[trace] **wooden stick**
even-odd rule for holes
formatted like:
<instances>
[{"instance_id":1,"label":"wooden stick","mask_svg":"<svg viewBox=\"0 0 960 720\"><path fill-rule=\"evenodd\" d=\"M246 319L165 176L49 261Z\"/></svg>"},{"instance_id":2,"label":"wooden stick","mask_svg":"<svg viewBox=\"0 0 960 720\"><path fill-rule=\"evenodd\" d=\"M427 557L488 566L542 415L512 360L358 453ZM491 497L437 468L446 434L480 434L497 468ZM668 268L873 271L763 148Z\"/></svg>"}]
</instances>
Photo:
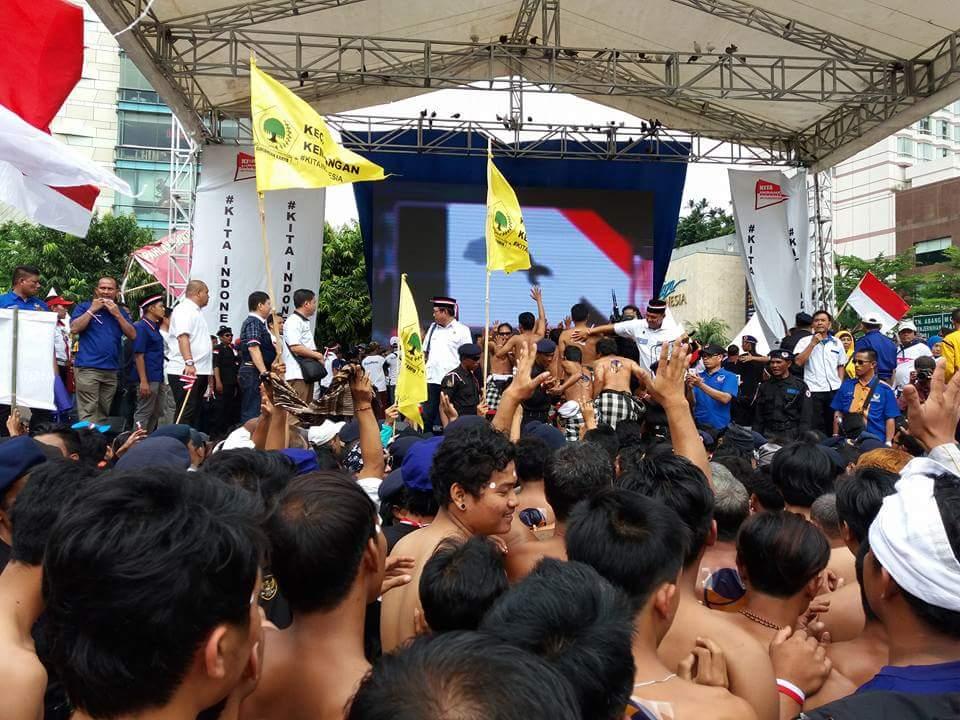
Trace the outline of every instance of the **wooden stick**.
<instances>
[{"instance_id":1,"label":"wooden stick","mask_svg":"<svg viewBox=\"0 0 960 720\"><path fill-rule=\"evenodd\" d=\"M258 204L259 216L268 290L268 294L271 304L271 312L273 316L274 344L277 359L282 360L282 355L279 320L274 289L270 252L266 229L264 196L263 192L258 192ZM285 448L289 439L289 426L285 425L284 436ZM271 367L266 367L267 372L271 372Z\"/></svg>"},{"instance_id":2,"label":"wooden stick","mask_svg":"<svg viewBox=\"0 0 960 720\"><path fill-rule=\"evenodd\" d=\"M10 407L12 413L17 407L17 385L18 363L19 320L19 309L14 306L12 318L12 361L11 366L12 370Z\"/></svg>"},{"instance_id":3,"label":"wooden stick","mask_svg":"<svg viewBox=\"0 0 960 720\"><path fill-rule=\"evenodd\" d=\"M175 424L180 424L183 415L185 411L186 406L189 401L192 392L193 386L192 384L187 390L182 403L176 419Z\"/></svg>"},{"instance_id":4,"label":"wooden stick","mask_svg":"<svg viewBox=\"0 0 960 720\"><path fill-rule=\"evenodd\" d=\"M483 370L483 386L485 391L487 380L487 375L489 359L489 337L490 315L490 281L491 273L487 270L486 275L485 304L484 339ZM481 402L485 399L481 397Z\"/></svg>"}]
</instances>

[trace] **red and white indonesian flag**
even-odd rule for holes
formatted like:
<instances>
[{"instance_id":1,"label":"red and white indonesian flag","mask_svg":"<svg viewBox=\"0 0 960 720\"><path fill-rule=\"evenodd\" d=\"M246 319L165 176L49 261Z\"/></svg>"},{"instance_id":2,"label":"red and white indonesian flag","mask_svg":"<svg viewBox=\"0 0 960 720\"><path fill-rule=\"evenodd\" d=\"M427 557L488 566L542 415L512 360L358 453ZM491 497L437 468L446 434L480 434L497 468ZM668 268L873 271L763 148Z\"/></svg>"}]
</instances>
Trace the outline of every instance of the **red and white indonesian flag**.
<instances>
[{"instance_id":1,"label":"red and white indonesian flag","mask_svg":"<svg viewBox=\"0 0 960 720\"><path fill-rule=\"evenodd\" d=\"M907 302L870 272L868 270L846 301L858 314L863 320L872 316L881 321L883 331L886 332L899 322L906 314L910 307Z\"/></svg>"},{"instance_id":2,"label":"red and white indonesian flag","mask_svg":"<svg viewBox=\"0 0 960 720\"><path fill-rule=\"evenodd\" d=\"M81 8L63 0L1 0L0 5L0 26L6 30L4 42L0 44L0 200L18 210L32 221L79 236L86 234L100 187L108 187L125 194L132 194L128 185L114 174L49 136L49 125L80 77L83 55L83 16Z\"/></svg>"},{"instance_id":3,"label":"red and white indonesian flag","mask_svg":"<svg viewBox=\"0 0 960 720\"><path fill-rule=\"evenodd\" d=\"M154 277L167 290L175 293L178 299L183 291L186 280L190 277L191 237L187 230L178 230L154 243L148 244L136 250L132 254L137 263L148 273Z\"/></svg>"}]
</instances>

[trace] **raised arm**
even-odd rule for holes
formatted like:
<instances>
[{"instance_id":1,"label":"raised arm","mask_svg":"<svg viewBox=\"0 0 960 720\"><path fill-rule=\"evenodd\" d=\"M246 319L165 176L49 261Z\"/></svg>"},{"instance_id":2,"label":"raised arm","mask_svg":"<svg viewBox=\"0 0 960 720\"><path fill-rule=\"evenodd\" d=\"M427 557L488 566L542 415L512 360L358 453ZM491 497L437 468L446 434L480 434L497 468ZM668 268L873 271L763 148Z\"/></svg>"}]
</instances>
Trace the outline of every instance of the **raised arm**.
<instances>
[{"instance_id":1,"label":"raised arm","mask_svg":"<svg viewBox=\"0 0 960 720\"><path fill-rule=\"evenodd\" d=\"M369 376L358 368L351 379L350 388L354 405L354 411L359 427L359 443L363 465L363 477L370 478L383 478L385 465L379 426L372 407L374 392Z\"/></svg>"},{"instance_id":2,"label":"raised arm","mask_svg":"<svg viewBox=\"0 0 960 720\"><path fill-rule=\"evenodd\" d=\"M531 290L531 298L535 300L537 306L538 314L537 320L535 326L534 331L538 336L543 337L546 335L547 318L542 299L542 289L535 285Z\"/></svg>"},{"instance_id":3,"label":"raised arm","mask_svg":"<svg viewBox=\"0 0 960 720\"><path fill-rule=\"evenodd\" d=\"M515 377L502 395L500 404L492 422L494 429L504 433L509 434L516 409L524 400L529 399L541 384L551 379L552 375L548 372L542 373L535 378L531 377L536 355L535 344L520 343L516 352L517 364Z\"/></svg>"}]
</instances>

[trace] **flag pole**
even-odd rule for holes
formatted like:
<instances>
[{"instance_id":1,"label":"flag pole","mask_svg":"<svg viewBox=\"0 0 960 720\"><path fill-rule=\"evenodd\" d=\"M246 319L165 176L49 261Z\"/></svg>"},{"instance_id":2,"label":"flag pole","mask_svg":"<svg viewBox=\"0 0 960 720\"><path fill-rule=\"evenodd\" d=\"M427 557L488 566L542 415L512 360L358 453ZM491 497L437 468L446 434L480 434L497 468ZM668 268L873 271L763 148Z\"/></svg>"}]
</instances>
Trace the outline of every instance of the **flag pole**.
<instances>
[{"instance_id":1,"label":"flag pole","mask_svg":"<svg viewBox=\"0 0 960 720\"><path fill-rule=\"evenodd\" d=\"M489 359L489 340L490 318L490 281L491 275L490 270L486 271L485 304L484 337L483 374L483 387L486 388Z\"/></svg>"},{"instance_id":2,"label":"flag pole","mask_svg":"<svg viewBox=\"0 0 960 720\"><path fill-rule=\"evenodd\" d=\"M282 360L280 338L279 321L275 297L270 252L266 228L264 192L258 192L258 206L259 216L268 290L268 294L271 304L271 312L273 319L274 334L272 335L277 359ZM289 440L289 423L284 422L284 447L288 446ZM271 368L267 367L266 371L270 374Z\"/></svg>"}]
</instances>

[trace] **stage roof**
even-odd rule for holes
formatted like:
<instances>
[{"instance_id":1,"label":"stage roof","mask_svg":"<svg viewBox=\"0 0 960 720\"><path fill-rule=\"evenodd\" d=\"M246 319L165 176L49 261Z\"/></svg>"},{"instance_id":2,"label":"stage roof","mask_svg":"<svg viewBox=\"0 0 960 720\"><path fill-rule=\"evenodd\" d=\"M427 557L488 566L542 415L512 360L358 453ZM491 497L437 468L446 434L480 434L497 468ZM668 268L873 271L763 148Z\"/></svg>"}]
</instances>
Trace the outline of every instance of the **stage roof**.
<instances>
[{"instance_id":1,"label":"stage roof","mask_svg":"<svg viewBox=\"0 0 960 720\"><path fill-rule=\"evenodd\" d=\"M230 0L156 0L135 28L118 36L121 45L177 115L194 133L217 139L220 117L245 117L249 104L248 60L255 52L259 67L286 83L325 114L339 113L465 84L487 87L494 78L524 77L524 91L570 92L642 117L730 142L787 149L799 164L822 170L960 97L960 5L954 0L767 0L755 5L737 0L292 0L261 0L239 4ZM130 24L146 6L146 0L87 0L113 33Z\"/></svg>"}]
</instances>

